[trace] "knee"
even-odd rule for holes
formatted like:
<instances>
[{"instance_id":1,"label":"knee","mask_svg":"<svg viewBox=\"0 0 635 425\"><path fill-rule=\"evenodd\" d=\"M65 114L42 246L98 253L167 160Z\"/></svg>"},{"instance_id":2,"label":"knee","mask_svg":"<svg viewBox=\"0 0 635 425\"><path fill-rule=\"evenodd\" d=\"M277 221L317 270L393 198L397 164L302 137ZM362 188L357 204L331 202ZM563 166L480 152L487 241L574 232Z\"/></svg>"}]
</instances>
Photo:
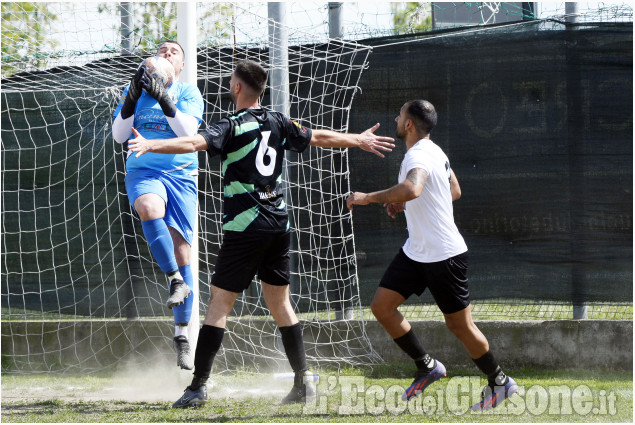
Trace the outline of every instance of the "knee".
<instances>
[{"instance_id":1,"label":"knee","mask_svg":"<svg viewBox=\"0 0 635 425\"><path fill-rule=\"evenodd\" d=\"M275 293L273 294L266 294L265 298L265 303L271 314L275 316L282 313L288 312L293 310L289 297L282 294Z\"/></svg>"},{"instance_id":2,"label":"knee","mask_svg":"<svg viewBox=\"0 0 635 425\"><path fill-rule=\"evenodd\" d=\"M272 315L276 317L284 313L293 312L293 309L290 303L282 300L277 300L273 302L266 303L267 307Z\"/></svg>"},{"instance_id":3,"label":"knee","mask_svg":"<svg viewBox=\"0 0 635 425\"><path fill-rule=\"evenodd\" d=\"M229 315L232 309L233 305L229 305L222 303L216 302L210 299L210 303L208 309L206 317L211 319L215 322L220 322L218 321L224 322Z\"/></svg>"},{"instance_id":4,"label":"knee","mask_svg":"<svg viewBox=\"0 0 635 425\"><path fill-rule=\"evenodd\" d=\"M190 265L190 253L191 249L189 244L186 243L186 246L179 246L176 242L174 251L176 260L179 267L184 267ZM174 243L174 238L173 241Z\"/></svg>"},{"instance_id":5,"label":"knee","mask_svg":"<svg viewBox=\"0 0 635 425\"><path fill-rule=\"evenodd\" d=\"M267 307L279 327L284 327L291 326L298 323L297 316L289 300L276 300L276 302L271 302L267 303Z\"/></svg>"},{"instance_id":6,"label":"knee","mask_svg":"<svg viewBox=\"0 0 635 425\"><path fill-rule=\"evenodd\" d=\"M134 207L137 213L142 221L151 220L158 218L162 218L164 215L164 208L162 204L157 202L153 199L149 197L142 197L144 196L138 198L135 202Z\"/></svg>"},{"instance_id":7,"label":"knee","mask_svg":"<svg viewBox=\"0 0 635 425\"><path fill-rule=\"evenodd\" d=\"M446 325L449 330L455 335L460 336L464 334L469 330L469 326L468 323L460 321L446 321Z\"/></svg>"},{"instance_id":8,"label":"knee","mask_svg":"<svg viewBox=\"0 0 635 425\"><path fill-rule=\"evenodd\" d=\"M373 301L370 307L373 314L377 320L381 322L387 319L394 313L395 309L390 308L390 307L379 302Z\"/></svg>"},{"instance_id":9,"label":"knee","mask_svg":"<svg viewBox=\"0 0 635 425\"><path fill-rule=\"evenodd\" d=\"M451 332L459 338L466 335L474 334L476 330L476 327L473 322L457 321L446 321L446 325Z\"/></svg>"}]
</instances>

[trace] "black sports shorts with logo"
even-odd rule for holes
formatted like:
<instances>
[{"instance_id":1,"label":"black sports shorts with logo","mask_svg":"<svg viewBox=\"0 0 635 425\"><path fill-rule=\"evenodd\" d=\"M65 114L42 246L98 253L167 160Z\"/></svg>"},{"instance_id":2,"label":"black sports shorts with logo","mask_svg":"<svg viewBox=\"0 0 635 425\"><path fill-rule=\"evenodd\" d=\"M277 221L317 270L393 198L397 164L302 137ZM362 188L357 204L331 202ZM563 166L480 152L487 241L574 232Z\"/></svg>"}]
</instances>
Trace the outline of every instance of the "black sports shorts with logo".
<instances>
[{"instance_id":1,"label":"black sports shorts with logo","mask_svg":"<svg viewBox=\"0 0 635 425\"><path fill-rule=\"evenodd\" d=\"M289 285L290 281L289 262L290 232L270 233L242 232L226 231L217 260L211 284L231 292L239 293L248 288L257 272L259 279L270 285L280 286Z\"/></svg>"},{"instance_id":2,"label":"black sports shorts with logo","mask_svg":"<svg viewBox=\"0 0 635 425\"><path fill-rule=\"evenodd\" d=\"M381 279L379 286L395 291L407 299L413 294L421 295L428 287L441 311L445 314L451 314L464 309L470 304L469 297L467 274L468 262L468 251L442 261L430 263L423 263L412 260L400 249Z\"/></svg>"}]
</instances>

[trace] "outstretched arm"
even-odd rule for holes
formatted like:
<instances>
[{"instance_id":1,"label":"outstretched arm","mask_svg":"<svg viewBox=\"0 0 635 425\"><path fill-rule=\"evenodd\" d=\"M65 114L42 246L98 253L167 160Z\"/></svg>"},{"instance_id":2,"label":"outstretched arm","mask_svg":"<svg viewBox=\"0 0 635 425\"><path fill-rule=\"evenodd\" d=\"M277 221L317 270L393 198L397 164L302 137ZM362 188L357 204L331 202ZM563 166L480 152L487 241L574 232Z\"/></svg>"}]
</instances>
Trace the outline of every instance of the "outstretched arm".
<instances>
[{"instance_id":1,"label":"outstretched arm","mask_svg":"<svg viewBox=\"0 0 635 425\"><path fill-rule=\"evenodd\" d=\"M356 192L352 193L347 199L347 207L352 210L354 205L366 205L372 203L376 203L393 204L406 202L416 198L420 195L428 176L427 172L420 168L414 168L409 171L404 181L388 189L370 193ZM390 216L392 211L388 211Z\"/></svg>"},{"instance_id":2,"label":"outstretched arm","mask_svg":"<svg viewBox=\"0 0 635 425\"><path fill-rule=\"evenodd\" d=\"M329 130L313 130L310 145L322 147L343 148L358 147L368 152L371 152L383 158L384 156L380 151L391 152L394 147L394 139L390 137L380 136L373 134L380 125L379 123L360 134L348 133L341 133Z\"/></svg>"},{"instance_id":3,"label":"outstretched arm","mask_svg":"<svg viewBox=\"0 0 635 425\"><path fill-rule=\"evenodd\" d=\"M208 145L204 137L200 134L196 134L192 136L188 136L169 139L145 139L136 129L131 128L135 138L129 140L128 145L129 150L136 153L136 158L147 152L171 154L191 153L192 152L207 150Z\"/></svg>"}]
</instances>

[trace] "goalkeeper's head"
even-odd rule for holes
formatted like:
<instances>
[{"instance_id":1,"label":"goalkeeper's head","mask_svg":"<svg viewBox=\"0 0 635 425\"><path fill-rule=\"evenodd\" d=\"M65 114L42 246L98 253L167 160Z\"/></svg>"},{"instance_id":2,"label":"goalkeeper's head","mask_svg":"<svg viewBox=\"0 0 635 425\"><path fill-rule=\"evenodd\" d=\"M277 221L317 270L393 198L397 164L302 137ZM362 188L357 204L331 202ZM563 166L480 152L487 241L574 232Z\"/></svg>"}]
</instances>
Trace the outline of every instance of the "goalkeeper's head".
<instances>
[{"instance_id":1,"label":"goalkeeper's head","mask_svg":"<svg viewBox=\"0 0 635 425\"><path fill-rule=\"evenodd\" d=\"M264 92L267 80L267 73L259 63L249 60L243 60L238 62L230 80L230 93L233 101L236 102L238 94L241 93L245 97L251 99L258 99L263 92Z\"/></svg>"},{"instance_id":2,"label":"goalkeeper's head","mask_svg":"<svg viewBox=\"0 0 635 425\"><path fill-rule=\"evenodd\" d=\"M175 72L175 76L178 78L181 72L185 65L184 61L185 59L185 55L183 47L176 41L172 40L166 40L160 45L156 55L162 57L166 59L173 65Z\"/></svg>"}]
</instances>

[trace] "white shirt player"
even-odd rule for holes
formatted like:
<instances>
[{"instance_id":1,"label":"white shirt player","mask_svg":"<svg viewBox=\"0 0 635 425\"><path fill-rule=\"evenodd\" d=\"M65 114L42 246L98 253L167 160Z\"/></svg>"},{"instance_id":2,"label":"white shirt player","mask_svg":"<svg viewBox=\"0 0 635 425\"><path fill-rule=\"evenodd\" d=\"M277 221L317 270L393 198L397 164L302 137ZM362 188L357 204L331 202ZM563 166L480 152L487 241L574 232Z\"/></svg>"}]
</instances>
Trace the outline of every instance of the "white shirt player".
<instances>
[{"instance_id":1,"label":"white shirt player","mask_svg":"<svg viewBox=\"0 0 635 425\"><path fill-rule=\"evenodd\" d=\"M409 236L403 247L404 253L410 258L415 261L426 263L442 261L467 251L467 246L454 221L450 181L451 174L449 160L441 148L428 139L421 139L411 148L407 152L401 166L398 181L403 182L411 169L420 168L427 172L428 176L420 196L407 202L405 206L405 213Z\"/></svg>"}]
</instances>

